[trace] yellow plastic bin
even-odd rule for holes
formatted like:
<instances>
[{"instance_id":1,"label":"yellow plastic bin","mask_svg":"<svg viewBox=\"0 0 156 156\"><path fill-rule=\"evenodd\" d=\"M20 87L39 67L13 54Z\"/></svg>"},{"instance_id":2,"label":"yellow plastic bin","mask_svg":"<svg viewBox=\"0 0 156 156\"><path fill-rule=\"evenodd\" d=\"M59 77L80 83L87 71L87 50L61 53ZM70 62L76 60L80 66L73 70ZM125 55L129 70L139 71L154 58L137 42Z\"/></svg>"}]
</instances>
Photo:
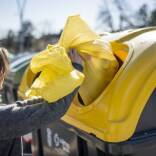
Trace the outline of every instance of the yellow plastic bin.
<instances>
[{"instance_id":1,"label":"yellow plastic bin","mask_svg":"<svg viewBox=\"0 0 156 156\"><path fill-rule=\"evenodd\" d=\"M65 154L71 156L89 156L120 155L125 156L129 155L136 156L144 156L148 154L152 156L156 154L156 123L155 119L156 105L156 92L155 94L156 83L156 27L151 28L146 28L122 32L123 33L104 35L103 38L110 42L113 47L116 44L123 44L128 46L128 54L126 58L122 58L122 47L118 48L112 48L118 59L124 60L123 64L121 64L120 68L112 80L97 98L87 105L83 105L77 94L71 106L66 115L62 118L60 123L56 123L51 125L45 129L41 129L40 137L43 150L47 156L54 153L57 156L62 156ZM48 131L55 132L60 136L59 139L66 141L68 147L72 149L71 153L64 153L64 146L60 142L56 145L54 144L53 135L48 137L47 136ZM69 143L66 136L69 136ZM83 152L78 151L80 148ZM92 80L90 80L90 84L92 84ZM46 140L51 137L51 140Z\"/></svg>"}]
</instances>

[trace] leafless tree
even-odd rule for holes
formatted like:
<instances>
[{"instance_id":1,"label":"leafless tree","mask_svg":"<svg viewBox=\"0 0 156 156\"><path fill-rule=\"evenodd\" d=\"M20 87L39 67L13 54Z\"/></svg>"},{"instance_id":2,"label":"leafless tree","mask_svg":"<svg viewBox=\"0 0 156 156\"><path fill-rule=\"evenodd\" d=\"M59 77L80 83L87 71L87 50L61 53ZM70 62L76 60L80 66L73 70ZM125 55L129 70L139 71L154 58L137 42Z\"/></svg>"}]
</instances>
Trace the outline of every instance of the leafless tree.
<instances>
[{"instance_id":1,"label":"leafless tree","mask_svg":"<svg viewBox=\"0 0 156 156\"><path fill-rule=\"evenodd\" d=\"M113 21L111 13L111 9L110 11L107 0L103 0L103 3L100 9L100 11L98 17L99 22L100 20L99 26L102 26L100 25L108 27L110 31L114 31Z\"/></svg>"},{"instance_id":2,"label":"leafless tree","mask_svg":"<svg viewBox=\"0 0 156 156\"><path fill-rule=\"evenodd\" d=\"M16 0L18 11L19 14L20 28L22 31L23 27L24 23L23 25L24 19L24 14L27 1L28 0ZM21 33L20 33L19 37L20 49L19 47L20 51L23 51L24 35Z\"/></svg>"}]
</instances>

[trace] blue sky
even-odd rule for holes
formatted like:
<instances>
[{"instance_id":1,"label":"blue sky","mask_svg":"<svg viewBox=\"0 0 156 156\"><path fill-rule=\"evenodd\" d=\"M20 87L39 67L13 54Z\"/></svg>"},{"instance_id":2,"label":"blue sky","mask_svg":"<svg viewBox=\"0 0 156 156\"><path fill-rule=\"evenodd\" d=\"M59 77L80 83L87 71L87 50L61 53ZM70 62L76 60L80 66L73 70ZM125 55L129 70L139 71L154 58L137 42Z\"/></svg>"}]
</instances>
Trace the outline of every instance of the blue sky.
<instances>
[{"instance_id":1,"label":"blue sky","mask_svg":"<svg viewBox=\"0 0 156 156\"><path fill-rule=\"evenodd\" d=\"M70 15L79 14L87 21L90 26L94 29L96 28L97 24L96 19L97 21L98 10L101 5L102 1L103 0L27 0L27 6L26 4L24 19L26 20L30 20L34 23L35 29L37 33L48 32L59 32L63 27L68 16ZM0 27L0 37L5 35L8 29L12 29L16 32L19 28L19 21L16 0L0 0L0 20L1 18ZM145 2L152 6L153 4L153 0L131 0L130 2L130 6L132 9L137 9L141 4ZM110 2L113 0L107 0Z\"/></svg>"}]
</instances>

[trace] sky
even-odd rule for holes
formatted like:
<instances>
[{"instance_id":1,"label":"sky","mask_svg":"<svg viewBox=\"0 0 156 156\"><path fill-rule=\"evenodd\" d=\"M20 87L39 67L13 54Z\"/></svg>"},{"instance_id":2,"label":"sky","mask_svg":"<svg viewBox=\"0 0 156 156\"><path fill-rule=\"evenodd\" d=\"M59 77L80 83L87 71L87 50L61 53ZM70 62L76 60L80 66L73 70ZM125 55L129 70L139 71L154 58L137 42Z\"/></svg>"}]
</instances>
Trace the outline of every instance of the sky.
<instances>
[{"instance_id":1,"label":"sky","mask_svg":"<svg viewBox=\"0 0 156 156\"><path fill-rule=\"evenodd\" d=\"M68 16L78 14L80 14L83 19L85 19L88 24L94 29L96 28L97 24L97 16L103 0L27 0L24 16L24 20L31 20L35 27L35 33L37 34L44 32L52 32L50 33L58 32L62 29ZM17 32L18 31L20 26L17 5L16 0L0 0L0 20L1 18L0 27L0 37L1 37L5 36L7 31L11 29ZM153 4L153 0L129 0L130 4L129 8L130 7L133 10L138 8L141 4L146 3L148 3L151 7ZM112 0L106 0L111 3ZM20 0L21 4L24 0ZM112 10L113 12L113 7Z\"/></svg>"}]
</instances>

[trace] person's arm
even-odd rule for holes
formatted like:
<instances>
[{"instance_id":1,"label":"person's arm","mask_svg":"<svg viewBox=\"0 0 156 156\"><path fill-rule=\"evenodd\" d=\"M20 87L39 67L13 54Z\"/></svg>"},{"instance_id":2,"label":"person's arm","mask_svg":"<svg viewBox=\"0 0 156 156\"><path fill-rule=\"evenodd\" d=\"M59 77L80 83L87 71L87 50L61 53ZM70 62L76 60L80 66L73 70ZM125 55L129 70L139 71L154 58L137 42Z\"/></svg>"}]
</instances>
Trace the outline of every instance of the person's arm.
<instances>
[{"instance_id":1,"label":"person's arm","mask_svg":"<svg viewBox=\"0 0 156 156\"><path fill-rule=\"evenodd\" d=\"M72 93L57 101L51 104L41 99L22 101L24 102L20 101L15 104L9 105L4 105L0 106L0 140L14 138L25 134L31 131L37 130L43 126L47 125L54 121L59 119L65 114L69 107L75 94L77 93L78 88L72 92ZM74 63L73 62L74 67L79 70L81 71L82 69L81 65Z\"/></svg>"}]
</instances>

